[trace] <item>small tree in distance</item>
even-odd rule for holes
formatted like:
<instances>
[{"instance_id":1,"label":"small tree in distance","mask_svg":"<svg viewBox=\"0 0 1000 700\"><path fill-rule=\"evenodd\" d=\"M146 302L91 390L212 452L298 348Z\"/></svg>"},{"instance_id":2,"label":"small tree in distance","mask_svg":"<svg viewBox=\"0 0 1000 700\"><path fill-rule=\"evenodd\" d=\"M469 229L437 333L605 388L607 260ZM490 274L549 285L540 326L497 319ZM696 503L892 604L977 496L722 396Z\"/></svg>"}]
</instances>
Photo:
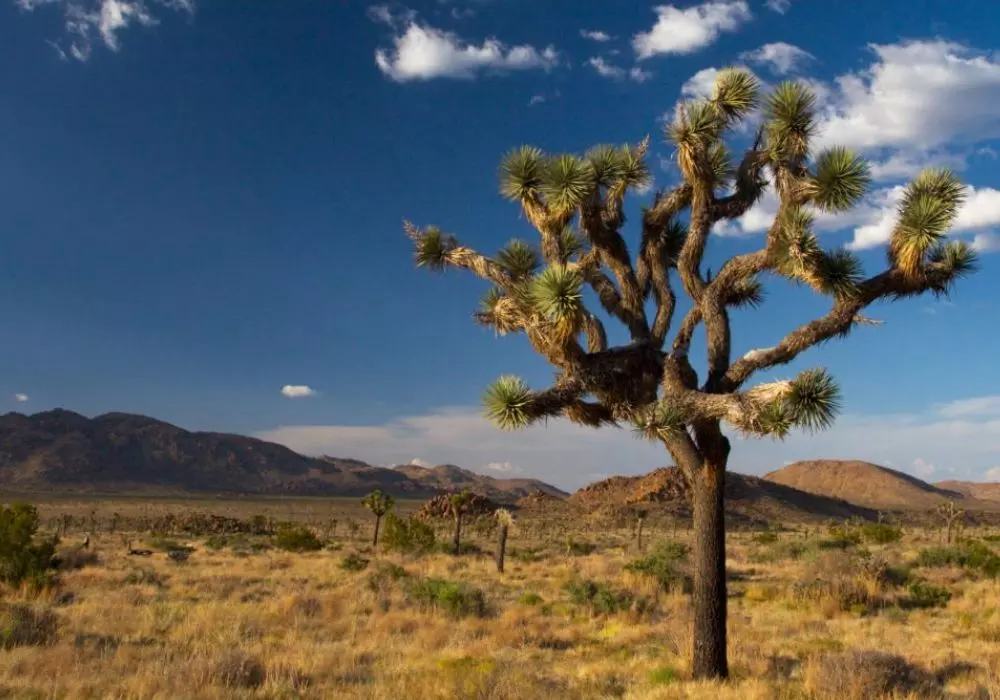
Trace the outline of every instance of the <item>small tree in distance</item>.
<instances>
[{"instance_id":1,"label":"small tree in distance","mask_svg":"<svg viewBox=\"0 0 1000 700\"><path fill-rule=\"evenodd\" d=\"M430 269L465 268L492 285L474 318L502 335L523 332L532 347L556 368L556 381L547 389L533 390L517 377L503 376L484 393L487 415L502 429L515 430L558 415L590 427L631 425L642 436L665 446L691 486L694 522L693 673L696 678L727 677L724 486L731 445L722 423L743 434L784 438L792 429L820 430L830 425L840 407L839 387L824 368L809 369L790 379L750 385L756 375L794 360L806 350L869 322L862 312L873 303L930 293L943 294L975 267L975 252L963 242L945 240L964 197L964 187L950 170L924 170L905 188L889 247L887 268L865 277L860 260L848 249L823 250L812 230L815 212L845 212L861 201L871 180L866 161L843 147L811 152L818 123L814 95L804 83L782 82L763 101L763 123L740 160L734 161L723 139L761 104L758 81L748 70L721 70L711 98L684 102L665 131L684 181L669 191L661 191L643 212L637 253L633 259L622 233L624 195L651 182L646 162L648 139L636 146L598 146L583 156L549 155L527 145L509 153L501 162L501 193L517 203L540 237L540 250L516 239L491 258L472 250L437 228L404 227L414 244L416 264ZM734 357L731 333L732 312L761 306L765 298L760 276L767 274L809 287L830 300L829 312L792 330L772 346ZM739 218L757 202L770 184L780 203L762 249L729 258L713 275L705 271L703 259L710 234L721 223ZM697 328L704 328L707 354L701 377L688 354ZM627 344L610 347L604 321L620 322L630 335ZM691 303L668 343L677 303L676 280ZM584 287L593 291L604 312L602 320L584 302Z\"/></svg>"},{"instance_id":2,"label":"small tree in distance","mask_svg":"<svg viewBox=\"0 0 1000 700\"><path fill-rule=\"evenodd\" d=\"M460 553L460 546L462 526L464 517L468 512L472 502L472 494L468 491L463 491L460 493L451 494L449 502L449 511L454 521L453 550L453 554L457 557Z\"/></svg>"},{"instance_id":3,"label":"small tree in distance","mask_svg":"<svg viewBox=\"0 0 1000 700\"><path fill-rule=\"evenodd\" d=\"M383 494L380 490L376 489L370 493L362 500L362 504L375 515L375 524L373 538L373 546L377 546L378 542L380 524L382 519L387 513L391 511L395 504L393 497L387 494Z\"/></svg>"},{"instance_id":4,"label":"small tree in distance","mask_svg":"<svg viewBox=\"0 0 1000 700\"><path fill-rule=\"evenodd\" d=\"M505 508L500 508L494 513L498 526L498 546L496 558L496 564L498 573L503 574L505 566L505 558L507 541L510 529L514 523L514 518L511 512Z\"/></svg>"}]
</instances>

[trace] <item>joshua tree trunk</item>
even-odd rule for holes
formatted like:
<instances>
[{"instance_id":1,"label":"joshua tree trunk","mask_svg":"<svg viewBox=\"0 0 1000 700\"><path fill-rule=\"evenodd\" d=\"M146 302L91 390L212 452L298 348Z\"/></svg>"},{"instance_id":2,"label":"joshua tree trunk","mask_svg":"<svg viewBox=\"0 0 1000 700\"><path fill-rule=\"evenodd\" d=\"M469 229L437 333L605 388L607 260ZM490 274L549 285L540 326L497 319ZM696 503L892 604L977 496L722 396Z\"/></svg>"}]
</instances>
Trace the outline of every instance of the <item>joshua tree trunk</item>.
<instances>
[{"instance_id":1,"label":"joshua tree trunk","mask_svg":"<svg viewBox=\"0 0 1000 700\"><path fill-rule=\"evenodd\" d=\"M727 604L725 562L724 486L726 465L724 457L721 462L708 462L696 472L692 486L694 543L693 552L695 570L693 595L694 615L693 650L693 674L695 678L724 678L728 676L727 650Z\"/></svg>"},{"instance_id":2,"label":"joshua tree trunk","mask_svg":"<svg viewBox=\"0 0 1000 700\"><path fill-rule=\"evenodd\" d=\"M373 546L377 546L380 527L380 521L382 516L377 515L376 518L373 539Z\"/></svg>"},{"instance_id":3,"label":"joshua tree trunk","mask_svg":"<svg viewBox=\"0 0 1000 700\"><path fill-rule=\"evenodd\" d=\"M637 548L640 553L643 551L643 540L642 540L644 520L643 518L639 518L637 524Z\"/></svg>"},{"instance_id":4,"label":"joshua tree trunk","mask_svg":"<svg viewBox=\"0 0 1000 700\"><path fill-rule=\"evenodd\" d=\"M460 539L461 535L462 519L461 515L457 515L455 518L455 526L453 542L453 554L457 557L460 553Z\"/></svg>"},{"instance_id":5,"label":"joshua tree trunk","mask_svg":"<svg viewBox=\"0 0 1000 700\"><path fill-rule=\"evenodd\" d=\"M502 524L499 528L499 534L498 547L496 559L497 571L502 574L504 573L505 553L508 535L508 527Z\"/></svg>"}]
</instances>

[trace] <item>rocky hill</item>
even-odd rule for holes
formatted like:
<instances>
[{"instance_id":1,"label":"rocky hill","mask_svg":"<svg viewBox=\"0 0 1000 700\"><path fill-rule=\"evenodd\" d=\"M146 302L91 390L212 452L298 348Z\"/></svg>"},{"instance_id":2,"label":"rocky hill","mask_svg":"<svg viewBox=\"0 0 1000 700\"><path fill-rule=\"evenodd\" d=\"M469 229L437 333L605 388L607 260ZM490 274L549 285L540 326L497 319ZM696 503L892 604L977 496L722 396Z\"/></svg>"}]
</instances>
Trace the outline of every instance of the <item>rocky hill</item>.
<instances>
[{"instance_id":1,"label":"rocky hill","mask_svg":"<svg viewBox=\"0 0 1000 700\"><path fill-rule=\"evenodd\" d=\"M442 490L468 489L502 502L512 502L536 489L559 493L558 489L534 480L494 480L455 468L456 481L450 481L447 473L436 472L434 479L413 478L403 471L377 467L352 459L305 457L283 446L248 437L223 433L193 432L144 416L114 412L91 418L66 410L59 409L30 415L11 413L0 416L0 483L7 494L119 494L180 495L188 493L281 495L360 496L376 488L399 497L427 498Z\"/></svg>"},{"instance_id":2,"label":"rocky hill","mask_svg":"<svg viewBox=\"0 0 1000 700\"><path fill-rule=\"evenodd\" d=\"M950 492L958 493L968 499L973 499L977 501L993 503L1000 503L1000 483L994 482L980 482L958 481L951 480L945 481L935 482L934 487Z\"/></svg>"},{"instance_id":3,"label":"rocky hill","mask_svg":"<svg viewBox=\"0 0 1000 700\"><path fill-rule=\"evenodd\" d=\"M889 510L928 510L948 500L965 498L963 493L927 483L907 474L866 462L859 461L815 460L797 462L765 475L767 481L791 487L817 495L843 499L852 503L874 509Z\"/></svg>"},{"instance_id":4,"label":"rocky hill","mask_svg":"<svg viewBox=\"0 0 1000 700\"><path fill-rule=\"evenodd\" d=\"M874 511L838 499L820 496L759 478L728 471L726 478L725 498L727 517L732 522L789 522L820 519L842 519L852 517L872 518L876 515ZM691 512L691 496L689 487L680 470L675 467L666 467L642 476L625 477L618 476L587 486L573 494L568 501L581 510L611 514L635 506L644 506L654 510L662 510L678 517L689 517Z\"/></svg>"},{"instance_id":5,"label":"rocky hill","mask_svg":"<svg viewBox=\"0 0 1000 700\"><path fill-rule=\"evenodd\" d=\"M414 481L432 490L460 490L467 489L497 502L507 502L520 499L539 492L559 498L567 498L569 494L557 488L536 479L524 478L515 478L505 479L489 477L452 465L441 465L434 467L424 467L412 464L394 466L395 470L405 475Z\"/></svg>"}]
</instances>

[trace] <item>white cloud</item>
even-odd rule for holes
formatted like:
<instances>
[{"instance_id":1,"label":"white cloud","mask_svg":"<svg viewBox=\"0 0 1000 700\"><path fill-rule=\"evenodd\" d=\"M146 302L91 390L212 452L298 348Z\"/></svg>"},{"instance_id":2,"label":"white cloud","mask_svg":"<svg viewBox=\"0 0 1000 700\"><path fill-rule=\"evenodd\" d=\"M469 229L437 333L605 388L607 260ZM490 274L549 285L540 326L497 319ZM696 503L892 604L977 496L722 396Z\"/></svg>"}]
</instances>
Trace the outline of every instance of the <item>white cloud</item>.
<instances>
[{"instance_id":1,"label":"white cloud","mask_svg":"<svg viewBox=\"0 0 1000 700\"><path fill-rule=\"evenodd\" d=\"M972 242L972 248L978 252L983 253L1000 251L1000 236L993 233L979 233L974 236Z\"/></svg>"},{"instance_id":2,"label":"white cloud","mask_svg":"<svg viewBox=\"0 0 1000 700\"><path fill-rule=\"evenodd\" d=\"M634 67L629 70L629 78L635 82L639 83L643 83L653 77L653 73L651 71L647 71L637 66Z\"/></svg>"},{"instance_id":3,"label":"white cloud","mask_svg":"<svg viewBox=\"0 0 1000 700\"><path fill-rule=\"evenodd\" d=\"M1000 465L999 465L986 470L983 474L984 479L988 481L995 482L1000 482Z\"/></svg>"},{"instance_id":4,"label":"white cloud","mask_svg":"<svg viewBox=\"0 0 1000 700\"><path fill-rule=\"evenodd\" d=\"M875 160L870 162L871 175L875 181L887 181L908 180L927 167L942 167L954 170L963 170L966 165L965 157L957 153L937 152L913 153L902 150L889 155L885 160Z\"/></svg>"},{"instance_id":5,"label":"white cloud","mask_svg":"<svg viewBox=\"0 0 1000 700\"><path fill-rule=\"evenodd\" d=\"M495 38L488 38L480 45L470 44L453 33L409 21L404 32L393 37L393 50L378 49L375 54L376 63L381 71L396 82L442 78L470 79L484 71L508 71L538 69L549 70L558 64L558 52L551 46L539 50L529 45L507 46Z\"/></svg>"},{"instance_id":6,"label":"white cloud","mask_svg":"<svg viewBox=\"0 0 1000 700\"><path fill-rule=\"evenodd\" d=\"M640 83L644 82L652 77L652 73L644 70L637 66L627 71L626 70L607 61L602 57L592 57L584 64L590 66L602 77L614 80L621 80L628 79Z\"/></svg>"},{"instance_id":7,"label":"white cloud","mask_svg":"<svg viewBox=\"0 0 1000 700\"><path fill-rule=\"evenodd\" d=\"M425 460L418 458L412 458L407 464L424 468L431 468L433 465Z\"/></svg>"},{"instance_id":8,"label":"white cloud","mask_svg":"<svg viewBox=\"0 0 1000 700\"><path fill-rule=\"evenodd\" d=\"M508 474L517 474L523 471L519 466L510 462L490 462L485 465L484 468L489 471L493 471Z\"/></svg>"},{"instance_id":9,"label":"white cloud","mask_svg":"<svg viewBox=\"0 0 1000 700\"><path fill-rule=\"evenodd\" d=\"M1000 395L994 395L962 399L938 405L935 409L939 415L948 418L983 417L1000 416Z\"/></svg>"},{"instance_id":10,"label":"white cloud","mask_svg":"<svg viewBox=\"0 0 1000 700\"><path fill-rule=\"evenodd\" d=\"M654 7L658 19L650 31L636 34L632 43L638 59L643 60L659 54L688 54L714 43L722 32L733 32L752 17L748 4L743 0L715 0L684 9L669 5Z\"/></svg>"},{"instance_id":11,"label":"white cloud","mask_svg":"<svg viewBox=\"0 0 1000 700\"><path fill-rule=\"evenodd\" d=\"M772 71L780 76L794 71L802 65L814 58L812 54L798 47L782 42L776 42L763 45L752 51L741 53L740 57L751 62L769 66Z\"/></svg>"},{"instance_id":12,"label":"white cloud","mask_svg":"<svg viewBox=\"0 0 1000 700\"><path fill-rule=\"evenodd\" d=\"M784 14L791 7L791 0L766 0L765 5L771 10L780 14Z\"/></svg>"},{"instance_id":13,"label":"white cloud","mask_svg":"<svg viewBox=\"0 0 1000 700\"><path fill-rule=\"evenodd\" d=\"M317 393L312 388L306 385L284 385L281 390L281 394L289 398L301 398L314 396Z\"/></svg>"},{"instance_id":14,"label":"white cloud","mask_svg":"<svg viewBox=\"0 0 1000 700\"><path fill-rule=\"evenodd\" d=\"M877 60L863 71L841 75L836 80L836 88L826 108L819 145L839 144L865 150L889 147L928 150L957 142L974 143L1000 135L1000 60L993 54L981 53L952 42L934 40L870 46Z\"/></svg>"},{"instance_id":15,"label":"white cloud","mask_svg":"<svg viewBox=\"0 0 1000 700\"><path fill-rule=\"evenodd\" d=\"M596 31L581 30L580 33L582 37L597 42L601 42L601 43L610 41L613 37L603 31L595 30Z\"/></svg>"},{"instance_id":16,"label":"white cloud","mask_svg":"<svg viewBox=\"0 0 1000 700\"><path fill-rule=\"evenodd\" d=\"M29 395L22 393L15 393L14 396L15 401L19 403L26 403L29 399Z\"/></svg>"},{"instance_id":17,"label":"white cloud","mask_svg":"<svg viewBox=\"0 0 1000 700\"><path fill-rule=\"evenodd\" d=\"M913 473L922 479L928 479L935 473L936 469L935 465L921 458L916 458L913 463Z\"/></svg>"},{"instance_id":18,"label":"white cloud","mask_svg":"<svg viewBox=\"0 0 1000 700\"><path fill-rule=\"evenodd\" d=\"M23 11L31 11L48 6L61 8L63 12L63 27L69 38L68 50L58 42L49 42L57 51L61 59L70 56L79 61L87 61L92 53L94 40L98 40L107 48L116 52L120 49L120 33L133 24L149 27L159 23L145 0L16 0L15 4ZM174 11L192 14L195 6L194 0L152 0L152 4Z\"/></svg>"},{"instance_id":19,"label":"white cloud","mask_svg":"<svg viewBox=\"0 0 1000 700\"><path fill-rule=\"evenodd\" d=\"M417 453L434 462L468 465L510 462L519 466L524 473L572 489L607 473L640 474L671 462L663 447L635 439L627 429L589 429L558 419L514 433L499 431L483 417L478 407L451 407L420 415L401 417L380 425L352 426L326 425L280 427L257 435L308 454L331 454L356 457L370 463L399 464ZM956 478L981 479L986 469L997 465L996 456L1000 451L1000 416L978 415L944 416L938 406L921 411L898 415L843 415L831 430L815 435L795 433L784 442L748 439L736 443L730 463L740 472L759 474L775 469L786 461L809 459L860 459L882 464L913 465L917 458L934 465L938 473L954 473Z\"/></svg>"}]
</instances>

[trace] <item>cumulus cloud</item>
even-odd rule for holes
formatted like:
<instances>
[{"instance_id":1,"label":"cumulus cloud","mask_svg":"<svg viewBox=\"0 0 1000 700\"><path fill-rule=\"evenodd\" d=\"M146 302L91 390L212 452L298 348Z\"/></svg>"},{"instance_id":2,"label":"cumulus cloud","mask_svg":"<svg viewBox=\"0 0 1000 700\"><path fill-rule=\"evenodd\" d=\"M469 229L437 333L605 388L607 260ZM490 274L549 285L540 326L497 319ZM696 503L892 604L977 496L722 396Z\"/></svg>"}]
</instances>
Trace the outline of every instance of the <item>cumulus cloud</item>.
<instances>
[{"instance_id":1,"label":"cumulus cloud","mask_svg":"<svg viewBox=\"0 0 1000 700\"><path fill-rule=\"evenodd\" d=\"M913 473L922 479L928 479L935 473L936 469L935 465L921 458L916 458L913 463Z\"/></svg>"},{"instance_id":2,"label":"cumulus cloud","mask_svg":"<svg viewBox=\"0 0 1000 700\"><path fill-rule=\"evenodd\" d=\"M528 45L508 46L493 37L478 45L465 41L453 33L418 23L415 19L409 18L393 38L393 49L376 49L375 60L380 70L392 80L402 82L440 78L471 79L481 72L501 72L538 69L548 70L556 66L559 60L558 52L551 46L541 49Z\"/></svg>"},{"instance_id":3,"label":"cumulus cloud","mask_svg":"<svg viewBox=\"0 0 1000 700\"><path fill-rule=\"evenodd\" d=\"M936 410L939 415L948 418L989 417L1000 416L1000 395L985 396L968 398L937 405Z\"/></svg>"},{"instance_id":4,"label":"cumulus cloud","mask_svg":"<svg viewBox=\"0 0 1000 700\"><path fill-rule=\"evenodd\" d=\"M314 389L306 385L284 385L281 390L281 394L289 398L302 398L314 396L316 393Z\"/></svg>"},{"instance_id":5,"label":"cumulus cloud","mask_svg":"<svg viewBox=\"0 0 1000 700\"><path fill-rule=\"evenodd\" d=\"M483 418L479 407L450 407L420 415L400 417L382 424L356 426L334 425L288 426L263 432L257 437L281 443L306 454L352 454L371 463L401 464L417 453L438 464L477 465L508 462L521 468L524 473L572 489L608 474L640 474L671 462L663 447L637 440L629 429L589 429L558 419L514 433L501 432ZM1000 415L973 414L945 415L949 409L933 405L914 413L885 415L848 414L841 417L831 430L815 435L795 433L784 442L750 439L737 441L731 462L735 470L758 475L777 468L785 462L806 459L862 459L882 464L913 465L917 458L935 466L935 473L957 478L980 479L988 468L996 466L996 456L1000 451ZM962 399L942 406L961 406Z\"/></svg>"},{"instance_id":6,"label":"cumulus cloud","mask_svg":"<svg viewBox=\"0 0 1000 700\"><path fill-rule=\"evenodd\" d=\"M783 75L794 71L815 57L812 54L796 46L782 42L767 43L752 51L742 53L739 57L751 62L767 66L770 70L779 75Z\"/></svg>"},{"instance_id":7,"label":"cumulus cloud","mask_svg":"<svg viewBox=\"0 0 1000 700\"><path fill-rule=\"evenodd\" d=\"M58 41L49 41L61 58L65 59L70 56L79 61L86 61L90 58L95 40L116 53L120 48L120 33L133 24L149 27L159 23L150 5L165 9L190 14L194 12L195 0L151 0L151 5L144 0L16 0L15 4L23 11L29 12L44 7L59 8L63 14L63 29L67 36L68 45Z\"/></svg>"},{"instance_id":8,"label":"cumulus cloud","mask_svg":"<svg viewBox=\"0 0 1000 700\"><path fill-rule=\"evenodd\" d=\"M689 54L714 43L722 32L733 32L752 18L748 3L743 0L716 0L683 9L670 5L656 6L657 21L649 31L636 34L633 38L632 44L638 59L643 60L659 54Z\"/></svg>"},{"instance_id":9,"label":"cumulus cloud","mask_svg":"<svg viewBox=\"0 0 1000 700\"><path fill-rule=\"evenodd\" d=\"M14 396L15 401L19 403L26 403L29 399L29 395L22 393L15 393Z\"/></svg>"},{"instance_id":10,"label":"cumulus cloud","mask_svg":"<svg viewBox=\"0 0 1000 700\"><path fill-rule=\"evenodd\" d=\"M610 41L613 37L603 31L595 30L596 31L581 30L580 33L582 37L593 41L601 43Z\"/></svg>"}]
</instances>

